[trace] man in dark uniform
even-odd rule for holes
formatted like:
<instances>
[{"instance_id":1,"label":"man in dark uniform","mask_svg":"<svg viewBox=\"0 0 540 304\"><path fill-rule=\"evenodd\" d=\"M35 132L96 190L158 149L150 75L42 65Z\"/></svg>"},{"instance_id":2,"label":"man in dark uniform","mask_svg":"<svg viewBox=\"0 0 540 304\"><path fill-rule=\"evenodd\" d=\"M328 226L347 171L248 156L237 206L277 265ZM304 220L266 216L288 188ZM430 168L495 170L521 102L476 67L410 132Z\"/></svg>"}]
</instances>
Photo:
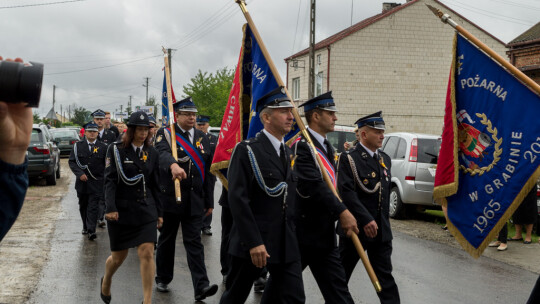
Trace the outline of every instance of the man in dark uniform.
<instances>
[{"instance_id":1,"label":"man in dark uniform","mask_svg":"<svg viewBox=\"0 0 540 304\"><path fill-rule=\"evenodd\" d=\"M210 143L210 149L213 157L217 143L217 136L214 135L208 132L209 127L209 123L210 117L203 115L197 115L197 124L196 128L206 134ZM203 220L202 233L209 236L212 235L211 225L212 219L212 214L204 217ZM210 176L212 184L210 187L211 192L207 193L205 197L208 200L212 200L211 205L214 205L214 190L216 179L217 178L213 175Z\"/></svg>"},{"instance_id":2,"label":"man in dark uniform","mask_svg":"<svg viewBox=\"0 0 540 304\"><path fill-rule=\"evenodd\" d=\"M98 109L92 113L94 123L98 125L98 140L108 145L112 144L116 139L117 137L114 132L106 128L105 127L105 112L100 109Z\"/></svg>"},{"instance_id":3,"label":"man in dark uniform","mask_svg":"<svg viewBox=\"0 0 540 304\"><path fill-rule=\"evenodd\" d=\"M96 232L96 225L99 215L99 203L103 200L105 160L107 149L107 145L97 140L98 132L98 125L90 121L85 127L85 137L73 146L68 162L71 170L76 176L76 180L75 187L79 201L79 208L81 217L83 224L83 234L88 234L88 239L93 240L97 237Z\"/></svg>"},{"instance_id":4,"label":"man in dark uniform","mask_svg":"<svg viewBox=\"0 0 540 304\"><path fill-rule=\"evenodd\" d=\"M334 131L337 110L330 91L302 104L309 127L308 132L316 149L313 149L302 135L293 145L292 149L295 153L298 178L297 199L297 234L300 247L302 262L302 269L309 267L321 291L326 303L354 303L348 289L344 271L340 258L335 229L335 221L339 219L342 227L348 237L353 233L358 234L358 228L354 217L344 204L340 202L323 180L322 170L326 170L331 179L335 181L335 162L336 158L334 149L326 138L326 134ZM320 167L315 157L318 153L325 167Z\"/></svg>"},{"instance_id":5,"label":"man in dark uniform","mask_svg":"<svg viewBox=\"0 0 540 304\"><path fill-rule=\"evenodd\" d=\"M151 135L152 133L151 138L152 136L151 143L153 145L155 145L155 141L156 135L158 129L157 127L157 123L155 118L153 115L149 114L148 116L150 124L150 129L149 131Z\"/></svg>"},{"instance_id":6,"label":"man in dark uniform","mask_svg":"<svg viewBox=\"0 0 540 304\"><path fill-rule=\"evenodd\" d=\"M381 111L359 119L356 123L359 130L359 142L353 149L341 154L339 165L338 188L344 202L356 218L360 229L359 237L367 253L376 275L381 284L382 290L378 295L381 303L400 303L398 288L392 275L392 265L391 261L392 247L392 234L389 219L389 200L391 176L391 158L383 152L378 150L383 144L385 126ZM348 282L359 259L359 256L351 240L340 236L340 253ZM342 230L339 235L343 235Z\"/></svg>"},{"instance_id":7,"label":"man in dark uniform","mask_svg":"<svg viewBox=\"0 0 540 304\"><path fill-rule=\"evenodd\" d=\"M119 136L119 131L117 127L115 125L111 123L111 114L109 111L105 111L105 115L104 124L105 128L111 131L115 134L116 138Z\"/></svg>"},{"instance_id":8,"label":"man in dark uniform","mask_svg":"<svg viewBox=\"0 0 540 304\"><path fill-rule=\"evenodd\" d=\"M292 151L285 144L283 138L291 129L293 123L292 104L281 87L257 100L257 112L264 128L256 137L238 143L233 153L228 170L229 193L228 200L233 219L233 224L230 236L229 252L231 256L231 262L225 290L219 303L244 303L250 293L253 282L260 275L262 267L267 266L271 278L263 292L261 303L304 303L305 299L299 250L295 230L294 218L296 185L297 179L293 166Z\"/></svg>"},{"instance_id":9,"label":"man in dark uniform","mask_svg":"<svg viewBox=\"0 0 540 304\"><path fill-rule=\"evenodd\" d=\"M166 128L161 128L157 134L155 147L160 154L160 200L163 204L164 214L164 223L158 241L156 259L157 270L156 283L157 290L161 292L167 292L169 284L173 278L176 237L180 224L182 229L182 235L195 292L195 300L199 301L215 294L218 288L216 284L210 285L206 270L204 258L204 249L201 239L202 216L211 214L213 209L213 201L205 200L205 195L210 192L210 167L212 158L209 140L204 133L194 128L196 117L197 109L190 97L173 104L176 119L175 130L177 144L178 162L172 157L170 131ZM180 204L175 201L174 178L180 179L182 199Z\"/></svg>"}]
</instances>

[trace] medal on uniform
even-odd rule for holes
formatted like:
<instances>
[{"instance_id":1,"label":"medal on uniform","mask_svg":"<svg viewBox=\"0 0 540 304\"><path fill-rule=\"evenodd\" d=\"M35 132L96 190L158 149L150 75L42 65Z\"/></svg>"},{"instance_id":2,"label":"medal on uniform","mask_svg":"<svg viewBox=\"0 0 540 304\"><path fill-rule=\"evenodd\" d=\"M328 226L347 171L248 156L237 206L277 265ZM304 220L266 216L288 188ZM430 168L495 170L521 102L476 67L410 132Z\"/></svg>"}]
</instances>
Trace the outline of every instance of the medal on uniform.
<instances>
[{"instance_id":1,"label":"medal on uniform","mask_svg":"<svg viewBox=\"0 0 540 304\"><path fill-rule=\"evenodd\" d=\"M382 157L379 159L379 161L382 167L384 167L386 170L387 168Z\"/></svg>"},{"instance_id":2,"label":"medal on uniform","mask_svg":"<svg viewBox=\"0 0 540 304\"><path fill-rule=\"evenodd\" d=\"M145 163L148 157L148 153L147 151L143 151L141 159L141 161L142 159Z\"/></svg>"},{"instance_id":3,"label":"medal on uniform","mask_svg":"<svg viewBox=\"0 0 540 304\"><path fill-rule=\"evenodd\" d=\"M297 155L294 156L294 158L292 154L290 155L291 161L291 165L290 163L291 169L294 169L295 161L297 157Z\"/></svg>"},{"instance_id":4,"label":"medal on uniform","mask_svg":"<svg viewBox=\"0 0 540 304\"><path fill-rule=\"evenodd\" d=\"M161 142L162 138L162 135L159 135L156 140L157 143Z\"/></svg>"},{"instance_id":5,"label":"medal on uniform","mask_svg":"<svg viewBox=\"0 0 540 304\"><path fill-rule=\"evenodd\" d=\"M200 141L202 140L202 136L196 143L196 147L202 151L200 152L204 154L204 148Z\"/></svg>"},{"instance_id":6,"label":"medal on uniform","mask_svg":"<svg viewBox=\"0 0 540 304\"><path fill-rule=\"evenodd\" d=\"M371 174L374 179L376 177L376 173L375 172L371 172L373 173Z\"/></svg>"},{"instance_id":7,"label":"medal on uniform","mask_svg":"<svg viewBox=\"0 0 540 304\"><path fill-rule=\"evenodd\" d=\"M337 163L338 159L338 155L336 154L334 154L334 159Z\"/></svg>"},{"instance_id":8,"label":"medal on uniform","mask_svg":"<svg viewBox=\"0 0 540 304\"><path fill-rule=\"evenodd\" d=\"M98 153L98 147L94 147L93 149L93 153Z\"/></svg>"},{"instance_id":9,"label":"medal on uniform","mask_svg":"<svg viewBox=\"0 0 540 304\"><path fill-rule=\"evenodd\" d=\"M368 180L366 179L364 179L363 182L364 185L367 185L368 184Z\"/></svg>"},{"instance_id":10,"label":"medal on uniform","mask_svg":"<svg viewBox=\"0 0 540 304\"><path fill-rule=\"evenodd\" d=\"M105 168L108 168L109 167L111 162L110 157L107 157L106 160L105 164Z\"/></svg>"}]
</instances>

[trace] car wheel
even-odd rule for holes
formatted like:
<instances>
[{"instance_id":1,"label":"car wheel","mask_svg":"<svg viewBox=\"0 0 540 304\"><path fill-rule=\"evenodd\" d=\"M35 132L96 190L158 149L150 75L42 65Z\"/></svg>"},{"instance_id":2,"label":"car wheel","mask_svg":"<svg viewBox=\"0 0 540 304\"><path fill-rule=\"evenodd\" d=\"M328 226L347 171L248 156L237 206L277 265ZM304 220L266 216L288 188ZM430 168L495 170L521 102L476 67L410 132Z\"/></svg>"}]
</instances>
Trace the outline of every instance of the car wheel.
<instances>
[{"instance_id":1,"label":"car wheel","mask_svg":"<svg viewBox=\"0 0 540 304\"><path fill-rule=\"evenodd\" d=\"M393 187L391 190L389 198L389 214L391 218L400 219L400 218L404 218L405 214L405 209L400 197L399 191L398 187Z\"/></svg>"},{"instance_id":2,"label":"car wheel","mask_svg":"<svg viewBox=\"0 0 540 304\"><path fill-rule=\"evenodd\" d=\"M56 185L57 183L57 175L56 171L51 174L51 175L46 177L46 181L48 185Z\"/></svg>"},{"instance_id":3,"label":"car wheel","mask_svg":"<svg viewBox=\"0 0 540 304\"><path fill-rule=\"evenodd\" d=\"M56 177L57 179L61 178L61 168L60 161L58 161L58 168L56 172Z\"/></svg>"}]
</instances>

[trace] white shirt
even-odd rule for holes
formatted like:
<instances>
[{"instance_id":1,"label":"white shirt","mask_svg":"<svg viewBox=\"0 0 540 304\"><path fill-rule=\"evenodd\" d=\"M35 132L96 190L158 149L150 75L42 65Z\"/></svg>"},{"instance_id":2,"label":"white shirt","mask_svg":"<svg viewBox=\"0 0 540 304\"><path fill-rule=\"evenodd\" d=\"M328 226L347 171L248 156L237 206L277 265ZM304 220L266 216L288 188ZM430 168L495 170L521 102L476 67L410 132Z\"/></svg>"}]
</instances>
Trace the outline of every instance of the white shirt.
<instances>
[{"instance_id":1,"label":"white shirt","mask_svg":"<svg viewBox=\"0 0 540 304\"><path fill-rule=\"evenodd\" d=\"M323 136L318 133L312 129L311 130L308 126L308 129L312 132L310 133L314 135L313 136L321 145L324 149L326 153L327 151L328 153L327 148L324 142L326 139L327 138Z\"/></svg>"},{"instance_id":2,"label":"white shirt","mask_svg":"<svg viewBox=\"0 0 540 304\"><path fill-rule=\"evenodd\" d=\"M284 142L283 139L280 140L267 131L268 130L263 129L264 134L268 137L272 145L276 151L277 155L280 156L280 145L283 144L284 146Z\"/></svg>"},{"instance_id":3,"label":"white shirt","mask_svg":"<svg viewBox=\"0 0 540 304\"><path fill-rule=\"evenodd\" d=\"M365 150L369 153L372 158L374 154L378 152L377 151L373 151L368 148L360 142L359 142L362 147L364 147Z\"/></svg>"},{"instance_id":4,"label":"white shirt","mask_svg":"<svg viewBox=\"0 0 540 304\"><path fill-rule=\"evenodd\" d=\"M132 142L131 145L135 152L138 151L135 149L139 148L139 151L142 151L143 150L144 142L143 145L139 146L135 146Z\"/></svg>"},{"instance_id":5,"label":"white shirt","mask_svg":"<svg viewBox=\"0 0 540 304\"><path fill-rule=\"evenodd\" d=\"M190 128L192 129L188 130L188 132L190 136L190 142L193 143L194 137L194 128ZM185 133L186 131L177 124L178 128L179 127L181 131Z\"/></svg>"},{"instance_id":6,"label":"white shirt","mask_svg":"<svg viewBox=\"0 0 540 304\"><path fill-rule=\"evenodd\" d=\"M103 135L105 128L104 128L100 131L99 132L99 137L102 138L103 136Z\"/></svg>"}]
</instances>

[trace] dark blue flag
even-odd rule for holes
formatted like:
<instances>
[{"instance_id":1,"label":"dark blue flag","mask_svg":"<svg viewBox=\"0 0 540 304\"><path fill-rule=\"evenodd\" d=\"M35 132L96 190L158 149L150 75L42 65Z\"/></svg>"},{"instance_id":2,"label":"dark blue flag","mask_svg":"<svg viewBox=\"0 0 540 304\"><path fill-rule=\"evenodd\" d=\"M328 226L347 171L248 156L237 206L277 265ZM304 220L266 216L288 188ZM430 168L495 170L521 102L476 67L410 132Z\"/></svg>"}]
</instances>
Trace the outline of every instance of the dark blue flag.
<instances>
[{"instance_id":1,"label":"dark blue flag","mask_svg":"<svg viewBox=\"0 0 540 304\"><path fill-rule=\"evenodd\" d=\"M540 153L540 124L538 118L540 111L540 97L491 58L462 36L458 34L455 43L455 54L448 92L443 141L438 163L434 197L439 198L446 197L446 203L450 230L466 251L475 257L479 256L520 204L535 184L539 175Z\"/></svg>"}]
</instances>

